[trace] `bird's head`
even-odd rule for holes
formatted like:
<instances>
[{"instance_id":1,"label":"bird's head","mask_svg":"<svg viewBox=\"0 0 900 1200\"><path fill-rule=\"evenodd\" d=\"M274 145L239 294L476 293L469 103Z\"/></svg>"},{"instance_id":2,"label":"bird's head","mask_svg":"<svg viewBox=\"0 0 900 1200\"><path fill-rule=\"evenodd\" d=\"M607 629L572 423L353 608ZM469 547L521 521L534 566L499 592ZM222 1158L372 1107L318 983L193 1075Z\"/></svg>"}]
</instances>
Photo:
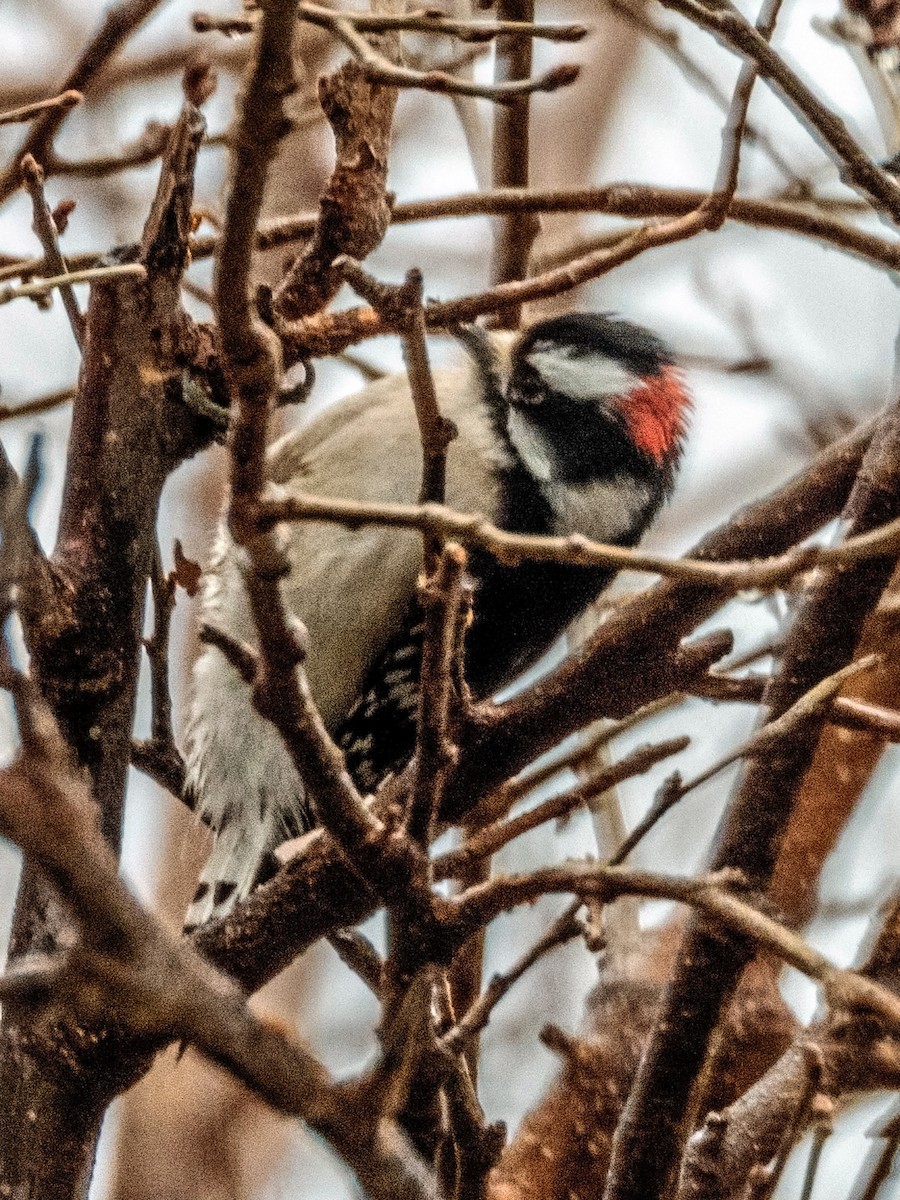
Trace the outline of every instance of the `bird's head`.
<instances>
[{"instance_id":1,"label":"bird's head","mask_svg":"<svg viewBox=\"0 0 900 1200\"><path fill-rule=\"evenodd\" d=\"M580 312L541 321L516 334L467 333L464 338L483 382L485 400L497 425L517 456L537 479L579 485L628 473L657 477L668 492L680 457L692 404L670 350L648 330L608 315Z\"/></svg>"}]
</instances>

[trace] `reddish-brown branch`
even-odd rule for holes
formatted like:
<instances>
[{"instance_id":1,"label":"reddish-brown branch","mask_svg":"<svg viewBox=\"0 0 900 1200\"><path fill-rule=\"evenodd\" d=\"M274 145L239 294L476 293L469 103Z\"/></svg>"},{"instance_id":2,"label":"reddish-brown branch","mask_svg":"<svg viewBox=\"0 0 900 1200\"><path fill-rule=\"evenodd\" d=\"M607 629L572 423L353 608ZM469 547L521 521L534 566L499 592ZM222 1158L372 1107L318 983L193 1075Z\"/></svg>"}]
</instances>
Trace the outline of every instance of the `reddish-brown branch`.
<instances>
[{"instance_id":1,"label":"reddish-brown branch","mask_svg":"<svg viewBox=\"0 0 900 1200\"><path fill-rule=\"evenodd\" d=\"M282 320L293 320L319 312L336 293L344 277L334 261L342 254L362 262L381 242L391 220L386 183L396 89L370 79L361 65L351 59L332 75L319 79L319 100L335 134L336 164L320 201L318 218L310 241L275 290L272 299L273 312ZM391 62L399 58L399 34L381 34L379 48Z\"/></svg>"},{"instance_id":2,"label":"reddish-brown branch","mask_svg":"<svg viewBox=\"0 0 900 1200\"><path fill-rule=\"evenodd\" d=\"M584 783L542 802L514 819L496 822L474 833L458 849L447 852L433 861L436 878L448 877L465 870L478 860L491 855L514 839L549 821L562 819L589 802L592 796L601 794L628 779L644 773L660 762L685 749L689 743L689 737L679 737L660 743L640 747L614 764L590 776Z\"/></svg>"},{"instance_id":3,"label":"reddish-brown branch","mask_svg":"<svg viewBox=\"0 0 900 1200\"><path fill-rule=\"evenodd\" d=\"M0 125L27 122L48 110L57 109L68 110L83 102L84 97L78 90L69 89L54 97L29 103L0 113Z\"/></svg>"},{"instance_id":4,"label":"reddish-brown branch","mask_svg":"<svg viewBox=\"0 0 900 1200\"><path fill-rule=\"evenodd\" d=\"M44 172L31 154L26 154L20 163L23 181L32 201L33 217L33 227L43 247L47 272L50 276L61 276L68 274L68 268L58 245L58 231L52 214L47 204L44 192ZM71 285L62 285L60 292L70 325L79 347L83 345L84 321Z\"/></svg>"},{"instance_id":5,"label":"reddish-brown branch","mask_svg":"<svg viewBox=\"0 0 900 1200\"><path fill-rule=\"evenodd\" d=\"M689 928L662 1019L651 1040L626 1109L610 1168L606 1200L647 1200L663 1194L678 1165L686 1134L690 1095L703 1064L711 1036L753 949L745 939L714 937L696 921ZM764 695L771 721L779 719L801 695L851 660L865 618L876 604L893 570L894 560L888 557L830 572L817 572L803 599L785 647L781 667ZM792 728L789 736L774 737L769 747L750 762L728 812L713 859L713 869L738 868L759 888L767 887L796 795L813 755L824 720L822 711ZM853 533L862 532L900 513L900 410L895 406L882 418L844 511Z\"/></svg>"}]
</instances>

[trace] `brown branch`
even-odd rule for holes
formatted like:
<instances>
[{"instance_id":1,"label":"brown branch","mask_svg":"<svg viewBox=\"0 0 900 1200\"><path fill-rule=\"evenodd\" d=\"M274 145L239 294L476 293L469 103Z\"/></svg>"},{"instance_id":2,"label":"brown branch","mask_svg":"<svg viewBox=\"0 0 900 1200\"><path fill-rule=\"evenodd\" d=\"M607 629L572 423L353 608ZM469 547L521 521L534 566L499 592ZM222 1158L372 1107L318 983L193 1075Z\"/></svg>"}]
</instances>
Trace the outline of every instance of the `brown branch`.
<instances>
[{"instance_id":1,"label":"brown branch","mask_svg":"<svg viewBox=\"0 0 900 1200\"><path fill-rule=\"evenodd\" d=\"M665 759L684 750L691 740L686 737L678 737L660 743L641 746L610 766L595 773L582 783L544 801L514 819L496 822L471 835L463 845L436 858L433 865L436 878L445 878L466 870L473 862L491 855L511 841L549 821L564 818L587 803L591 797L611 789L627 779L643 774Z\"/></svg>"},{"instance_id":2,"label":"brown branch","mask_svg":"<svg viewBox=\"0 0 900 1200\"><path fill-rule=\"evenodd\" d=\"M402 336L403 353L418 424L423 454L423 470L419 498L420 503L434 502L443 504L445 497L447 452L451 441L458 435L455 425L441 415L428 358L422 292L422 277L419 271L409 271L405 287L412 291L412 304L407 326Z\"/></svg>"},{"instance_id":3,"label":"brown branch","mask_svg":"<svg viewBox=\"0 0 900 1200\"><path fill-rule=\"evenodd\" d=\"M332 28L338 15L362 33L411 32L453 37L463 41L481 42L491 40L501 35L558 42L579 42L589 33L588 27L580 24L538 24L531 22L501 20L473 21L452 19L427 9L400 15L359 12L343 12L336 14L333 10L302 1L298 5L298 17L325 28ZM255 23L249 18L217 18L205 13L197 13L191 18L195 32L217 31L232 35L251 32Z\"/></svg>"},{"instance_id":4,"label":"brown branch","mask_svg":"<svg viewBox=\"0 0 900 1200\"><path fill-rule=\"evenodd\" d=\"M606 1200L649 1200L663 1193L678 1164L686 1134L685 1119L691 1093L706 1056L709 1041L753 948L743 939L713 937L695 921L690 926L661 1021L653 1036L626 1110L610 1168ZM788 638L780 668L765 694L770 723L780 718L801 695L851 660L865 618L876 603L893 570L893 558L883 557L837 570L817 572L807 590ZM748 766L728 812L713 859L713 870L736 866L760 889L767 887L797 791L811 761L824 719L822 714L809 717L787 737L774 737L767 752L757 755ZM853 533L863 533L900 512L900 414L896 406L884 414L844 511ZM647 1130L653 1129L652 1145L647 1140Z\"/></svg>"},{"instance_id":5,"label":"brown branch","mask_svg":"<svg viewBox=\"0 0 900 1200\"><path fill-rule=\"evenodd\" d=\"M12 420L22 417L30 417L51 410L71 401L77 392L74 386L16 405L0 405L0 421Z\"/></svg>"},{"instance_id":6,"label":"brown branch","mask_svg":"<svg viewBox=\"0 0 900 1200\"><path fill-rule=\"evenodd\" d=\"M107 9L99 27L79 58L66 80L61 91L88 92L90 84L121 47L160 4L162 0L121 0L118 4ZM70 108L54 106L41 113L34 122L24 140L13 155L11 165L0 174L0 203L6 200L19 186L19 164L26 154L31 154L39 164L45 160L54 138Z\"/></svg>"},{"instance_id":7,"label":"brown branch","mask_svg":"<svg viewBox=\"0 0 900 1200\"><path fill-rule=\"evenodd\" d=\"M76 160L66 158L51 150L46 156L45 168L48 175L90 178L102 178L119 172L149 164L162 156L172 131L172 126L152 119L136 139L117 153L103 153ZM210 145L208 138L203 144Z\"/></svg>"},{"instance_id":8,"label":"brown branch","mask_svg":"<svg viewBox=\"0 0 900 1200\"><path fill-rule=\"evenodd\" d=\"M12 980L13 993L29 983L33 997L36 984L53 985L52 1004L68 1003L78 1020L109 1020L112 1015L142 1036L189 1039L283 1114L302 1117L355 1169L368 1194L385 1200L396 1196L424 1200L435 1192L422 1164L368 1102L364 1088L355 1094L334 1084L323 1067L299 1041L252 1014L241 991L197 957L186 942L175 943L155 918L141 908L118 877L116 862L96 823L96 809L51 716L28 681L7 671L6 682L12 687L23 732L24 756L4 774L0 800L0 832L15 841L46 875L76 913L85 939L60 962L53 963L45 979Z\"/></svg>"},{"instance_id":9,"label":"brown branch","mask_svg":"<svg viewBox=\"0 0 900 1200\"><path fill-rule=\"evenodd\" d=\"M192 808L189 797L185 795L185 765L180 753L173 754L170 748L163 746L152 739L132 740L130 751L130 764L145 774L174 797Z\"/></svg>"},{"instance_id":10,"label":"brown branch","mask_svg":"<svg viewBox=\"0 0 900 1200\"><path fill-rule=\"evenodd\" d=\"M386 186L387 172L396 90L368 77L364 68L352 58L333 74L319 80L319 101L334 131L336 162L327 187L320 200L318 217L310 240L272 294L272 311L280 320L294 320L318 312L334 297L344 278L334 262L341 254L362 262L381 242L391 221ZM400 55L398 33L383 35L380 47L383 57L393 62Z\"/></svg>"},{"instance_id":11,"label":"brown branch","mask_svg":"<svg viewBox=\"0 0 900 1200\"><path fill-rule=\"evenodd\" d=\"M506 973L494 975L485 990L454 1027L447 1031L441 1038L441 1047L453 1054L463 1049L487 1027L494 1009L520 978L546 954L583 933L583 926L577 918L578 910L582 907L580 900L571 904L557 920L553 922L528 951Z\"/></svg>"},{"instance_id":12,"label":"brown branch","mask_svg":"<svg viewBox=\"0 0 900 1200\"><path fill-rule=\"evenodd\" d=\"M839 696L834 699L828 712L828 723L844 728L871 734L892 743L900 741L900 712L850 696ZM762 675L753 675L743 678L734 678L713 673L704 679L696 681L692 691L693 695L717 701L735 701L740 703L759 704L762 700L769 677Z\"/></svg>"},{"instance_id":13,"label":"brown branch","mask_svg":"<svg viewBox=\"0 0 900 1200\"><path fill-rule=\"evenodd\" d=\"M500 215L511 212L554 213L594 211L631 218L681 216L700 205L707 194L694 189L663 188L631 183L619 183L600 188L551 191L507 189L396 204L392 211L391 222L396 224L483 215ZM900 240L881 238L830 216L822 207L824 201L796 203L784 200L735 197L728 218L758 228L794 233L822 241L876 266L893 270L900 267ZM315 230L317 217L309 213L265 222L256 234L257 249L270 249L297 240L307 240ZM43 259L23 259L0 266L0 279L36 273L43 265ZM190 240L193 260L211 257L218 249L219 235L200 235ZM71 267L93 266L101 255L92 252L69 257ZM426 304L426 321L430 326L441 325ZM389 331L376 325L372 333L360 333L357 338Z\"/></svg>"},{"instance_id":14,"label":"brown branch","mask_svg":"<svg viewBox=\"0 0 900 1200\"><path fill-rule=\"evenodd\" d=\"M32 298L44 296L55 289L70 289L73 284L86 282L103 283L128 278L143 280L146 276L146 268L140 263L129 263L102 267L93 267L78 271L71 271L55 277L50 277L16 287L6 286L0 289L0 305L22 298Z\"/></svg>"},{"instance_id":15,"label":"brown branch","mask_svg":"<svg viewBox=\"0 0 900 1200\"><path fill-rule=\"evenodd\" d=\"M664 6L677 12L711 33L717 40L756 63L759 74L804 124L812 129L819 141L837 164L845 181L871 199L876 206L888 212L896 223L900 217L900 187L894 177L875 163L852 136L844 122L819 100L811 90L769 45L764 36L751 25L728 0L712 9L694 0L662 0Z\"/></svg>"},{"instance_id":16,"label":"brown branch","mask_svg":"<svg viewBox=\"0 0 900 1200\"><path fill-rule=\"evenodd\" d=\"M579 741L570 750L546 756L538 765L532 764L519 774L505 782L467 814L467 827L477 830L506 815L513 806L544 783L565 770L579 775L592 768L599 751L617 737L680 702L684 698L678 692L647 703L628 716L616 721L599 720L593 729L581 730Z\"/></svg>"},{"instance_id":17,"label":"brown branch","mask_svg":"<svg viewBox=\"0 0 900 1200\"><path fill-rule=\"evenodd\" d=\"M152 635L143 641L150 666L151 684L151 736L147 741L131 743L131 764L161 782L172 794L181 800L184 790L184 762L176 746L172 724L171 700L168 669L170 624L175 602L176 576L174 572L168 576L164 573L158 541L154 553L150 578L153 598L154 621Z\"/></svg>"},{"instance_id":18,"label":"brown branch","mask_svg":"<svg viewBox=\"0 0 900 1200\"><path fill-rule=\"evenodd\" d=\"M19 123L29 121L50 109L57 109L68 110L82 103L84 98L81 92L74 89L68 89L59 95L43 100L36 101L4 112L0 112L0 125Z\"/></svg>"},{"instance_id":19,"label":"brown branch","mask_svg":"<svg viewBox=\"0 0 900 1200\"><path fill-rule=\"evenodd\" d=\"M511 105L495 110L493 120L492 165L492 185L494 189L512 187L527 188L529 182L530 142L530 104L527 94ZM540 222L535 214L519 212L510 214L496 223L491 278L493 285L526 278L532 247L540 229ZM498 39L495 52L495 83L502 84L528 79L532 69L532 43L506 37ZM501 18L526 22L534 19L534 0L499 0L497 12ZM495 314L494 323L501 328L516 329L520 323L521 306L513 305Z\"/></svg>"},{"instance_id":20,"label":"brown branch","mask_svg":"<svg viewBox=\"0 0 900 1200\"><path fill-rule=\"evenodd\" d=\"M342 14L321 10L327 17L315 17L315 23L325 25L350 51L368 81L392 88L414 88L445 94L479 97L504 105L515 103L519 97L536 92L550 92L571 84L577 79L579 68L573 64L563 64L550 69L537 77L487 85L481 85L469 80L458 78L441 69L417 70L397 64L380 52L359 32L356 23L345 19ZM517 45L530 45L530 41L517 37Z\"/></svg>"},{"instance_id":21,"label":"brown branch","mask_svg":"<svg viewBox=\"0 0 900 1200\"><path fill-rule=\"evenodd\" d=\"M28 154L23 157L20 165L23 181L31 199L33 214L33 229L42 245L49 274L53 276L65 276L69 269L59 247L57 226L47 203L44 191L44 172L32 156ZM84 322L71 284L62 284L59 289L72 331L79 348L83 346Z\"/></svg>"},{"instance_id":22,"label":"brown branch","mask_svg":"<svg viewBox=\"0 0 900 1200\"><path fill-rule=\"evenodd\" d=\"M137 683L146 581L152 561L155 517L162 487L171 469L206 442L186 407L173 404L170 386L195 351L199 335L178 304L180 277L187 253L194 160L204 125L195 108L187 104L174 132L136 265L140 279L103 276L92 288L87 315L88 333L73 418L57 543L49 566L30 559L20 583L19 608L34 673L75 756L88 775L100 808L103 832L113 846L118 845L130 750L130 731ZM85 1084L86 1031L71 1025L52 1030L4 1015L0 1052L0 1090L9 1100L0 1113L0 1143L7 1182L25 1191L67 1196L87 1174L111 1084L108 1072ZM13 952L45 951L70 938L72 922L38 870L26 862L13 923ZM114 11L115 18L137 11L133 5Z\"/></svg>"},{"instance_id":23,"label":"brown branch","mask_svg":"<svg viewBox=\"0 0 900 1200\"><path fill-rule=\"evenodd\" d=\"M795 725L800 725L809 717L828 710L833 716L836 694L847 680L869 670L878 663L878 656L872 655L850 664L815 686L802 696L779 718L764 726L742 745L726 754L687 783L683 783L677 774L669 778L663 785L646 814L625 839L610 860L611 866L624 862L634 849L668 812L693 790L709 781L723 770L739 761L764 752L771 747L773 740L789 736Z\"/></svg>"},{"instance_id":24,"label":"brown branch","mask_svg":"<svg viewBox=\"0 0 900 1200\"><path fill-rule=\"evenodd\" d=\"M432 539L454 538L465 545L482 547L506 565L527 561L554 561L584 565L602 565L657 574L671 579L717 587L724 595L752 588L764 590L784 586L796 576L818 568L842 567L890 554L900 548L900 519L832 546L804 546L761 561L718 562L692 557L673 559L635 549L595 542L578 534L550 536L510 533L492 524L480 514L465 514L434 504L404 505L328 498L302 493L260 504L259 527L265 531L284 521L325 521L355 527L373 524L398 529L415 529Z\"/></svg>"},{"instance_id":25,"label":"brown branch","mask_svg":"<svg viewBox=\"0 0 900 1200\"><path fill-rule=\"evenodd\" d=\"M242 101L234 152L234 162L215 283L223 360L232 391L234 415L231 445L232 480L228 522L235 540L246 549L252 566L245 576L250 605L259 640L259 666L254 679L254 699L259 711L277 727L313 798L318 821L332 835L349 861L375 885L387 905L402 912L416 906L421 915L430 912L427 856L407 838L392 838L386 826L365 806L346 769L343 757L329 736L312 699L305 673L298 669L303 658L303 636L293 629L278 582L285 569L284 555L272 533L260 532L256 517L265 482L265 443L268 412L274 403L278 384L278 344L272 332L252 315L249 281L254 232L262 202L267 170L284 129L282 101L294 84L289 50L296 0L284 0L264 13L253 70Z\"/></svg>"},{"instance_id":26,"label":"brown branch","mask_svg":"<svg viewBox=\"0 0 900 1200\"><path fill-rule=\"evenodd\" d=\"M427 353L422 293L422 273L416 269L408 271L404 284L397 287L381 283L368 274L355 260L342 255L335 264L353 289L383 315L387 323L401 330L403 351L423 452L423 473L419 496L419 503L444 503L447 452L450 443L457 435L456 426L441 415ZM431 537L426 556L426 568L432 571L437 563L435 557L437 539Z\"/></svg>"},{"instance_id":27,"label":"brown branch","mask_svg":"<svg viewBox=\"0 0 900 1200\"><path fill-rule=\"evenodd\" d=\"M329 936L328 941L342 962L364 982L376 998L381 999L382 991L384 965L378 953L370 941L359 930L349 929L339 929Z\"/></svg>"},{"instance_id":28,"label":"brown branch","mask_svg":"<svg viewBox=\"0 0 900 1200\"><path fill-rule=\"evenodd\" d=\"M497 877L441 904L448 935L459 943L502 913L548 894L575 894L583 900L595 898L605 904L623 895L637 895L685 904L716 923L723 928L751 940L756 947L767 950L820 985L829 1004L836 1009L866 1010L880 1017L893 1032L900 1033L900 998L892 991L860 973L836 966L793 931L738 897L734 888L746 889L746 881L735 871L723 870L693 879L586 862L538 869L528 874Z\"/></svg>"},{"instance_id":29,"label":"brown branch","mask_svg":"<svg viewBox=\"0 0 900 1200\"><path fill-rule=\"evenodd\" d=\"M759 72L756 62L748 59L743 62L734 91L722 135L722 152L713 193L707 202L712 214L709 229L719 229L726 218L737 189L740 159L751 95ZM767 43L771 40L782 0L764 0L756 25L757 30Z\"/></svg>"},{"instance_id":30,"label":"brown branch","mask_svg":"<svg viewBox=\"0 0 900 1200\"><path fill-rule=\"evenodd\" d=\"M685 78L711 99L726 114L730 103L728 96L711 73L698 61L685 50L677 30L662 26L653 21L645 7L627 0L604 0L605 5L612 12L630 24L656 45L678 66ZM770 137L762 129L745 120L744 131L744 143L757 145L792 185L801 182L796 175L794 166L782 155Z\"/></svg>"},{"instance_id":31,"label":"brown branch","mask_svg":"<svg viewBox=\"0 0 900 1200\"><path fill-rule=\"evenodd\" d=\"M631 218L677 216L689 212L702 202L706 194L695 189L669 188L624 182L598 188L549 190L505 189L399 203L392 210L391 223L403 223L484 215L489 216L513 212L552 213L595 211ZM819 238L875 264L894 267L900 262L900 240L880 238L830 216L823 208L824 200L798 202L779 199L735 197L729 215L730 219L762 228L773 228ZM315 215L300 215L268 221L258 233L258 245L262 250L310 236L315 226ZM215 237L196 237L191 244L195 258L209 257L218 243Z\"/></svg>"},{"instance_id":32,"label":"brown branch","mask_svg":"<svg viewBox=\"0 0 900 1200\"><path fill-rule=\"evenodd\" d=\"M429 305L425 320L431 325L448 326L470 323L483 314L557 295L598 277L649 250L693 237L707 227L707 214L702 204L683 216L659 223L648 223L622 238L614 247L596 251L563 267L532 279L499 284L475 296ZM374 310L352 310L341 314L328 314L316 319L280 324L278 332L288 358L333 352L356 340L387 331ZM344 326L350 339L344 342L338 332Z\"/></svg>"},{"instance_id":33,"label":"brown branch","mask_svg":"<svg viewBox=\"0 0 900 1200\"><path fill-rule=\"evenodd\" d=\"M415 762L406 819L406 833L425 850L430 844L441 798L445 774L455 759L455 751L450 734L451 706L454 698L453 683L455 667L454 652L460 646L459 627L466 554L457 544L451 543L441 553L435 573L419 590L419 599L424 610L425 630L423 645Z\"/></svg>"},{"instance_id":34,"label":"brown branch","mask_svg":"<svg viewBox=\"0 0 900 1200\"><path fill-rule=\"evenodd\" d=\"M478 317L510 306L557 296L608 273L616 267L652 249L692 237L706 229L713 216L704 206L706 194L700 194L700 205L663 223L650 222L625 235L612 246L604 246L560 267L523 281L501 284L476 294L444 302L434 302L426 308L425 316L428 326L445 328L474 321ZM360 340L392 331L373 309L353 309L337 313L327 313L315 318L279 324L279 334L288 358L333 354ZM860 247L860 235L846 227L841 241ZM894 245L882 243L882 247L892 259L896 256ZM803 217L798 224L807 224Z\"/></svg>"}]
</instances>

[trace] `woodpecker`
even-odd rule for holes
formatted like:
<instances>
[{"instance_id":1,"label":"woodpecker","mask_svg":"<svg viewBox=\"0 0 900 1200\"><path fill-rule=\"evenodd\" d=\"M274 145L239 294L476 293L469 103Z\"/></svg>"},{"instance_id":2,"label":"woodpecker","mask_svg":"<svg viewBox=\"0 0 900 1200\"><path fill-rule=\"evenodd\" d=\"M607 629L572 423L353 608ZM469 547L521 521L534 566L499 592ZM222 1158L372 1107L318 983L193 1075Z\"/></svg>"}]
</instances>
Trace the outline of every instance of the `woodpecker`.
<instances>
[{"instance_id":1,"label":"woodpecker","mask_svg":"<svg viewBox=\"0 0 900 1200\"><path fill-rule=\"evenodd\" d=\"M446 502L456 510L481 513L510 532L555 535L574 533L621 546L635 546L672 491L692 405L670 350L652 332L613 316L580 312L541 321L516 334L470 329L459 333L472 361L464 367L434 372L440 410L459 430L448 451ZM309 630L306 668L313 697L360 790L372 792L387 775L402 768L414 752L423 625L416 595L422 545L417 533L370 527L353 530L333 524L297 523L287 532L290 571L282 584L286 605ZM186 789L217 837L186 919L186 929L223 915L252 890L275 845L315 824L308 795L275 728L255 711L248 686L217 648L206 646L195 664L186 742ZM276 442L268 452L268 475L272 489L379 502L415 502L421 481L421 449L408 378L399 374L377 381ZM475 609L463 652L466 678L475 698L487 698L533 664L610 582L612 569L538 561L504 566L485 551L474 550L468 559ZM243 582L244 557L222 528L205 578L202 619L252 644L254 628Z\"/></svg>"}]
</instances>

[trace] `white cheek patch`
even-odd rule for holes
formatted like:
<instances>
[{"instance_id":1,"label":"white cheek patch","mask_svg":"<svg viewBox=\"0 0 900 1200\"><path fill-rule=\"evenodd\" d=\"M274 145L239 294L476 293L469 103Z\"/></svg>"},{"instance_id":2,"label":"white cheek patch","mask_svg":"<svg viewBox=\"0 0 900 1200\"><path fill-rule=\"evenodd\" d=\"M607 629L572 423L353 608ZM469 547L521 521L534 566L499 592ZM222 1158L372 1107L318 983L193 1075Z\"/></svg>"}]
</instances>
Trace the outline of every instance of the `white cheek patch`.
<instances>
[{"instance_id":1,"label":"white cheek patch","mask_svg":"<svg viewBox=\"0 0 900 1200\"><path fill-rule=\"evenodd\" d=\"M549 482L553 472L553 463L550 450L540 433L528 418L515 408L510 408L507 427L510 440L515 450L531 474L540 482Z\"/></svg>"},{"instance_id":2,"label":"white cheek patch","mask_svg":"<svg viewBox=\"0 0 900 1200\"><path fill-rule=\"evenodd\" d=\"M571 347L559 347L553 349L537 350L528 355L526 361L536 369L551 390L582 400L605 395L625 395L635 387L636 376L620 364L601 354L581 353L575 355Z\"/></svg>"}]
</instances>

